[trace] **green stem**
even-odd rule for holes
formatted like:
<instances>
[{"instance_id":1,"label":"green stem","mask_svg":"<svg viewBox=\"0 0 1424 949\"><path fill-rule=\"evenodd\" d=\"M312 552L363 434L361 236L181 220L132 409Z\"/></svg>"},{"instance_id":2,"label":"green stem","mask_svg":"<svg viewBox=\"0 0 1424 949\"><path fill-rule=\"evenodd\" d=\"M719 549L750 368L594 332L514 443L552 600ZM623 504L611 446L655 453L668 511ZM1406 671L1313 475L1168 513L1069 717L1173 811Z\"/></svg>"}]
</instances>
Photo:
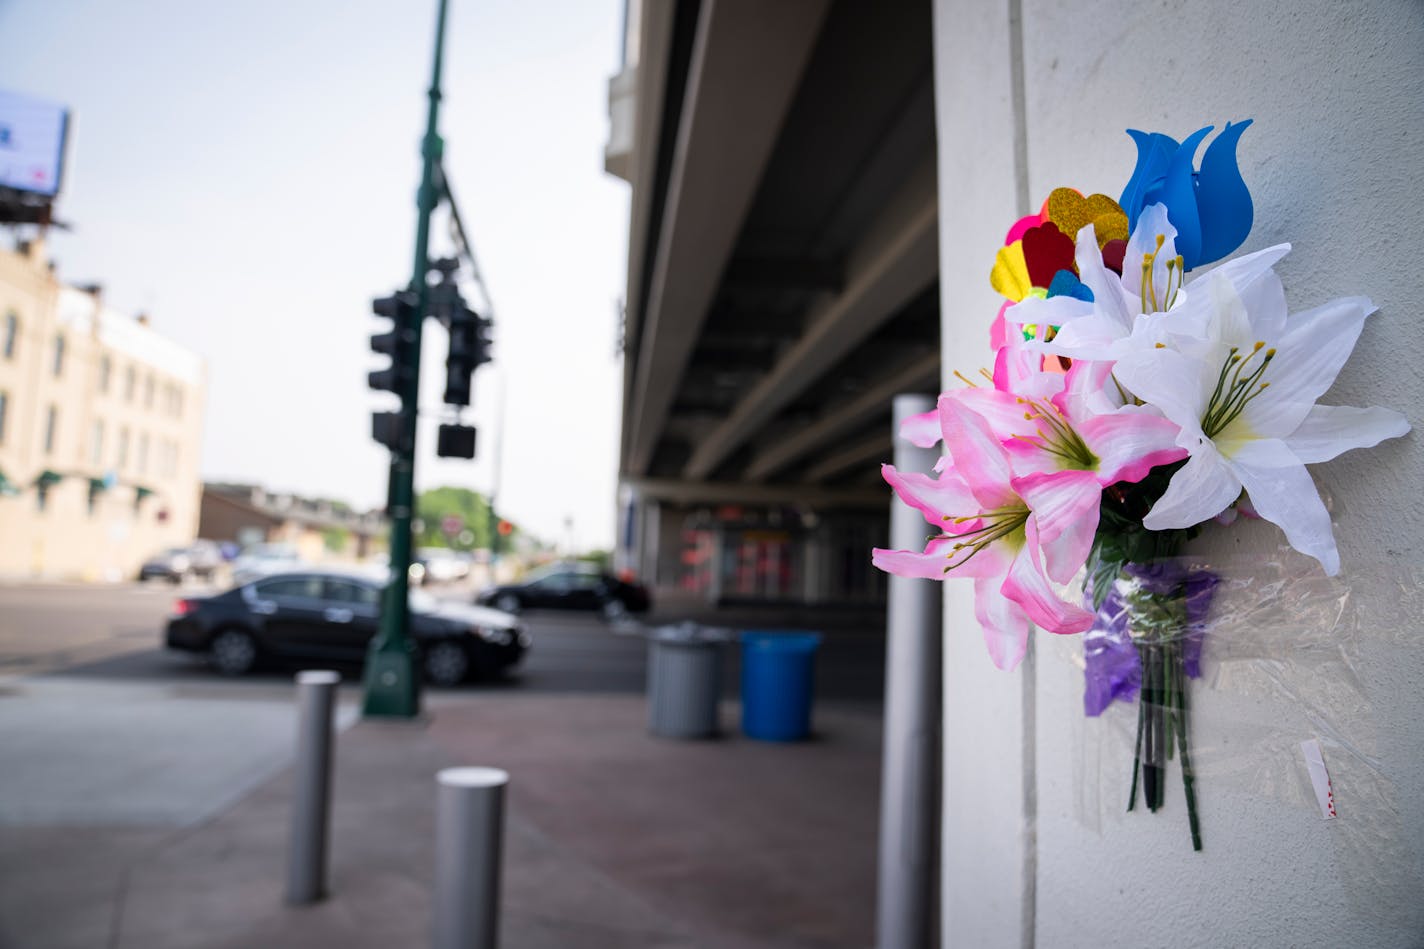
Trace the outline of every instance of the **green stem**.
<instances>
[{"instance_id":1,"label":"green stem","mask_svg":"<svg viewBox=\"0 0 1424 949\"><path fill-rule=\"evenodd\" d=\"M1146 803L1149 810L1154 813L1163 805L1163 728L1162 675L1160 647L1149 644L1146 648L1146 674L1147 689L1145 696L1147 707L1148 727L1146 762L1144 766L1144 778Z\"/></svg>"},{"instance_id":2,"label":"green stem","mask_svg":"<svg viewBox=\"0 0 1424 949\"><path fill-rule=\"evenodd\" d=\"M1174 721L1176 716L1172 713L1170 699L1178 688L1178 679L1176 675L1176 660L1180 650L1180 643L1175 638L1167 641L1162 648L1164 657L1162 662L1164 683L1163 689L1164 703L1168 705L1168 710L1164 715L1165 735L1163 765L1173 759L1174 734Z\"/></svg>"},{"instance_id":3,"label":"green stem","mask_svg":"<svg viewBox=\"0 0 1424 949\"><path fill-rule=\"evenodd\" d=\"M1182 767L1184 789L1188 813L1189 825L1194 851L1202 851L1202 842L1197 810L1194 786L1195 778L1189 754L1189 744L1187 727L1188 707L1185 681L1184 662L1179 650L1175 659L1182 664L1181 674L1177 680L1181 684L1173 697L1178 717L1177 737Z\"/></svg>"},{"instance_id":4,"label":"green stem","mask_svg":"<svg viewBox=\"0 0 1424 949\"><path fill-rule=\"evenodd\" d=\"M1135 743L1135 749L1128 812L1134 810L1137 798L1139 775L1141 768L1145 723L1146 718L1144 697L1140 688L1139 701L1139 711ZM1139 646L1139 663L1143 665L1143 650Z\"/></svg>"}]
</instances>

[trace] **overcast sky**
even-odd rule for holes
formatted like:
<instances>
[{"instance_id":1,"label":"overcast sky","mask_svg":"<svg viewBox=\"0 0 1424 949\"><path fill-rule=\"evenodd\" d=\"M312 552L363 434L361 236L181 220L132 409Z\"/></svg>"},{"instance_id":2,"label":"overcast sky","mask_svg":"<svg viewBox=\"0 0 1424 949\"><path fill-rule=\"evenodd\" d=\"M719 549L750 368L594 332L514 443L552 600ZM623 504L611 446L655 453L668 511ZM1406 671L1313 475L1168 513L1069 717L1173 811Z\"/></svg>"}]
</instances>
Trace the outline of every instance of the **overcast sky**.
<instances>
[{"instance_id":1,"label":"overcast sky","mask_svg":"<svg viewBox=\"0 0 1424 949\"><path fill-rule=\"evenodd\" d=\"M366 372L380 363L367 346L376 324L368 301L408 282L436 0L250 0L236 5L170 0L0 0L0 88L64 103L73 110L68 162L57 213L75 229L50 239L64 281L103 283L106 302L125 312L150 312L154 327L204 356L210 376L202 468L206 478L257 482L273 489L340 498L362 507L384 504L388 455L369 439L370 412L383 401L366 387ZM499 501L505 515L548 540L566 541L566 518L580 547L612 544L620 369L615 354L617 302L623 291L627 186L601 171L607 131L606 81L619 67L622 0L451 0L441 121L447 168L496 307L496 364L478 372L473 418L480 431L476 462L436 461L432 421L421 428L417 486L460 485L487 492L494 486L500 391L506 403ZM433 322L426 327L422 408L437 416L446 336Z\"/></svg>"}]
</instances>

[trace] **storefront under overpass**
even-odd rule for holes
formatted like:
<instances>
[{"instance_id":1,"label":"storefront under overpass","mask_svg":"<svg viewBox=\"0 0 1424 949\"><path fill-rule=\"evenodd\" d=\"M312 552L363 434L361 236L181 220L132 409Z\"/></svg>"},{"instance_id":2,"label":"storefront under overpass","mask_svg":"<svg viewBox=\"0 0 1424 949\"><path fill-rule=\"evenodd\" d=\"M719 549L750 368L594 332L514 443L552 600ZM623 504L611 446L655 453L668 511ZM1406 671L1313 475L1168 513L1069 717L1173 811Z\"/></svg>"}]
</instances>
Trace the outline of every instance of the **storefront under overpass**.
<instances>
[{"instance_id":1,"label":"storefront under overpass","mask_svg":"<svg viewBox=\"0 0 1424 949\"><path fill-rule=\"evenodd\" d=\"M890 496L878 469L892 454L891 400L901 392L933 392L940 382L937 189L930 9L928 2L691 2L630 4L625 68L610 84L609 170L631 183L618 563L661 593L718 602L872 604L883 600L886 582L869 564L870 547L885 544Z\"/></svg>"}]
</instances>

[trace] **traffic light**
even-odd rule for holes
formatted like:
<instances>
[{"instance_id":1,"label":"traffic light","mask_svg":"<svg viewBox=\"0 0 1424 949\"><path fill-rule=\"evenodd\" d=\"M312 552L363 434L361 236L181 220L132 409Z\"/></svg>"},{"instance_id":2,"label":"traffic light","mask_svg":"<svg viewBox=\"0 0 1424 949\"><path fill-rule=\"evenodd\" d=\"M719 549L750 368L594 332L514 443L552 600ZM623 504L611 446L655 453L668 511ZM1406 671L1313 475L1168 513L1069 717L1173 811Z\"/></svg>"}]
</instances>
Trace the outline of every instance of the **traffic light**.
<instances>
[{"instance_id":1,"label":"traffic light","mask_svg":"<svg viewBox=\"0 0 1424 949\"><path fill-rule=\"evenodd\" d=\"M438 429L437 440L437 457L473 459L475 455L476 431L475 427L456 424L441 424Z\"/></svg>"},{"instance_id":2,"label":"traffic light","mask_svg":"<svg viewBox=\"0 0 1424 949\"><path fill-rule=\"evenodd\" d=\"M470 404L471 376L476 368L491 361L491 341L488 334L491 326L491 321L462 306L456 313L449 324L449 346L446 364L447 377L444 399L445 404L465 406Z\"/></svg>"},{"instance_id":3,"label":"traffic light","mask_svg":"<svg viewBox=\"0 0 1424 949\"><path fill-rule=\"evenodd\" d=\"M371 347L374 352L389 357L392 363L386 368L370 372L368 377L370 388L377 390L402 394L405 383L414 369L414 360L409 350L409 336L417 303L416 295L408 291L400 291L390 296L376 299L371 305L376 316L392 320L392 327L389 331L372 335Z\"/></svg>"},{"instance_id":4,"label":"traffic light","mask_svg":"<svg viewBox=\"0 0 1424 949\"><path fill-rule=\"evenodd\" d=\"M411 435L404 426L400 412L383 411L372 413L372 438L390 451L408 453L412 451Z\"/></svg>"},{"instance_id":5,"label":"traffic light","mask_svg":"<svg viewBox=\"0 0 1424 949\"><path fill-rule=\"evenodd\" d=\"M479 315L467 305L453 278L458 265L455 261L436 261L431 268L440 274L440 281L429 289L427 300L428 314L436 318L448 331L449 346L446 364L446 382L443 400L446 405L467 406L471 403L471 376L475 369L492 360L490 332L492 321Z\"/></svg>"}]
</instances>

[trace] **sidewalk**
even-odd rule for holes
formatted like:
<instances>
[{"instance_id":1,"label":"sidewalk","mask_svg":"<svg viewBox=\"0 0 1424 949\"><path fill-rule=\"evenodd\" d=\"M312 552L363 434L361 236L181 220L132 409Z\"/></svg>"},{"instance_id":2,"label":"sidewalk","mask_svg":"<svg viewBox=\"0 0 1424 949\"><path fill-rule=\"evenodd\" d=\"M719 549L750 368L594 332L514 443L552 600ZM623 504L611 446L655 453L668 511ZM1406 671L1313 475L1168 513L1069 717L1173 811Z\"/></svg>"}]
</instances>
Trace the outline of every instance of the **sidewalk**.
<instances>
[{"instance_id":1,"label":"sidewalk","mask_svg":"<svg viewBox=\"0 0 1424 949\"><path fill-rule=\"evenodd\" d=\"M735 704L722 706L727 738L683 743L648 736L642 696L495 692L433 693L421 723L360 721L337 738L329 900L312 907L290 908L282 903L291 773L286 767L204 822L181 828L35 826L0 828L0 945L11 947L105 946L162 949L182 947L419 947L427 944L433 857L434 772L450 765L490 765L509 769L501 943L507 949L865 947L873 940L876 825L881 721L873 704L821 702L816 708L815 740L795 745L763 744L738 736Z\"/></svg>"}]
</instances>

